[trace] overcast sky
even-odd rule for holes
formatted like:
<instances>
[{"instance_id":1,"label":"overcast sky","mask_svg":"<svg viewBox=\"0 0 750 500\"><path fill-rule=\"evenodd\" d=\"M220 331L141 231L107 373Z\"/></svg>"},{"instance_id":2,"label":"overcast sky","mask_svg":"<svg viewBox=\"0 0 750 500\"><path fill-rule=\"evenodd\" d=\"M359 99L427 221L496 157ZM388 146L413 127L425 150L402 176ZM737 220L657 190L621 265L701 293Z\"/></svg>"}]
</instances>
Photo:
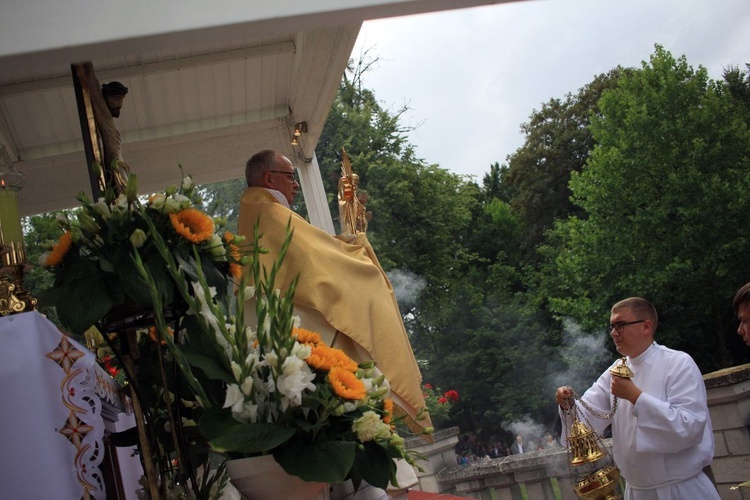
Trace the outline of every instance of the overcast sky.
<instances>
[{"instance_id":1,"label":"overcast sky","mask_svg":"<svg viewBox=\"0 0 750 500\"><path fill-rule=\"evenodd\" d=\"M457 173L476 175L478 182L494 162L502 162L524 142L519 127L543 102L575 92L598 75L618 66L638 67L652 55L655 44L663 45L675 58L685 55L692 68L706 67L712 79L721 79L724 67L750 64L750 0L531 0L505 4L365 22L352 55L356 59L364 48L381 61L365 75L364 83L387 108L397 109L405 103L410 107L402 122L407 125L421 125L409 135L419 157Z\"/></svg>"}]
</instances>

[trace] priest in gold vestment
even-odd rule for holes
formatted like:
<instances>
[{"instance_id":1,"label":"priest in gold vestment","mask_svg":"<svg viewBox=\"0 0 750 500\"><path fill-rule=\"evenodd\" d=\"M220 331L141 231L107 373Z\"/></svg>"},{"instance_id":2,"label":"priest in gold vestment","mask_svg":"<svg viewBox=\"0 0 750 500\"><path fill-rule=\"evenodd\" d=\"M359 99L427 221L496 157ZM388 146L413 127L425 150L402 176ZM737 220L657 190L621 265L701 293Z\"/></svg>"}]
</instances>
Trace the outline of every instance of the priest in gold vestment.
<instances>
[{"instance_id":1,"label":"priest in gold vestment","mask_svg":"<svg viewBox=\"0 0 750 500\"><path fill-rule=\"evenodd\" d=\"M423 420L417 420L417 414L425 405L421 389L421 375L405 330L392 287L364 234L333 236L312 225L291 210L290 206L299 188L293 166L289 159L277 152L266 150L256 154L248 160L246 167L247 188L241 197L238 233L251 239L257 222L261 234L260 245L271 251L261 256L261 264L270 269L285 238L287 223L291 224L293 236L282 266L276 278L278 287L284 290L298 274L299 280L295 295L295 311L301 318L303 328L317 331L329 345L343 350L357 361L375 360L389 384L395 405L404 412L408 423L421 428L431 425L425 411Z\"/></svg>"}]
</instances>

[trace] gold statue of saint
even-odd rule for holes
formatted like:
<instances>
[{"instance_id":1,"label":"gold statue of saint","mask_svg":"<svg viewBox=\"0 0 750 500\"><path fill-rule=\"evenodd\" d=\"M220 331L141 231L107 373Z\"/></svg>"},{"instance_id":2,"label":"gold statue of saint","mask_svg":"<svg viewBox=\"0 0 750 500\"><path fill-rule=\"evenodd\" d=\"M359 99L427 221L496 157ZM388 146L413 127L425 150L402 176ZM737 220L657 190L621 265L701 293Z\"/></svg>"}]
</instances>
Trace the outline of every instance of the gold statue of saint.
<instances>
[{"instance_id":1,"label":"gold statue of saint","mask_svg":"<svg viewBox=\"0 0 750 500\"><path fill-rule=\"evenodd\" d=\"M353 172L350 160L345 150L342 147L342 166L341 170L342 174L339 180L338 191L338 197L341 228L341 234L349 234L366 233L368 223L371 213L366 211L365 204L367 200L367 193L359 190L358 186L359 180L359 176Z\"/></svg>"}]
</instances>

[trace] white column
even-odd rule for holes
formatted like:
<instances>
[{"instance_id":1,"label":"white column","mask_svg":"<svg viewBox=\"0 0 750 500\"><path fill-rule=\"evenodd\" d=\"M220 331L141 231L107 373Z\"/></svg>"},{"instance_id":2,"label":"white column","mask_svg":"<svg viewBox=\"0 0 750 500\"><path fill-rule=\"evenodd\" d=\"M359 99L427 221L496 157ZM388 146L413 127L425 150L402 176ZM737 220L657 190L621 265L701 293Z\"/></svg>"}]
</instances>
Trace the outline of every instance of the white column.
<instances>
[{"instance_id":1,"label":"white column","mask_svg":"<svg viewBox=\"0 0 750 500\"><path fill-rule=\"evenodd\" d=\"M302 191L310 220L312 224L332 235L336 235L330 211L327 202L326 193L322 182L322 178L316 154L314 152L311 159L299 159L300 167L298 169Z\"/></svg>"}]
</instances>

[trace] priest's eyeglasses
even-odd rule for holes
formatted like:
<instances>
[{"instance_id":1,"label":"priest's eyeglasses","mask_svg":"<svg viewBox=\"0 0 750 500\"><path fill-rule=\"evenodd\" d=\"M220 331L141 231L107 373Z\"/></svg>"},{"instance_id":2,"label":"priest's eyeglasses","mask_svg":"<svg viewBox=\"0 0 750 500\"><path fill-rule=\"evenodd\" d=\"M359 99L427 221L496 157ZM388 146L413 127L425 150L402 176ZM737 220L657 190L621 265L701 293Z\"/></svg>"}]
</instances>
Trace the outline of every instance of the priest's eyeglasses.
<instances>
[{"instance_id":1,"label":"priest's eyeglasses","mask_svg":"<svg viewBox=\"0 0 750 500\"><path fill-rule=\"evenodd\" d=\"M625 326L633 324L643 323L647 320L635 320L637 321L622 322L618 322L610 325L608 329L609 333L613 330L614 330L619 334L623 333Z\"/></svg>"},{"instance_id":2,"label":"priest's eyeglasses","mask_svg":"<svg viewBox=\"0 0 750 500\"><path fill-rule=\"evenodd\" d=\"M299 184L298 174L297 174L296 170L291 172L290 171L274 170L269 170L266 172L285 174L290 182Z\"/></svg>"}]
</instances>

